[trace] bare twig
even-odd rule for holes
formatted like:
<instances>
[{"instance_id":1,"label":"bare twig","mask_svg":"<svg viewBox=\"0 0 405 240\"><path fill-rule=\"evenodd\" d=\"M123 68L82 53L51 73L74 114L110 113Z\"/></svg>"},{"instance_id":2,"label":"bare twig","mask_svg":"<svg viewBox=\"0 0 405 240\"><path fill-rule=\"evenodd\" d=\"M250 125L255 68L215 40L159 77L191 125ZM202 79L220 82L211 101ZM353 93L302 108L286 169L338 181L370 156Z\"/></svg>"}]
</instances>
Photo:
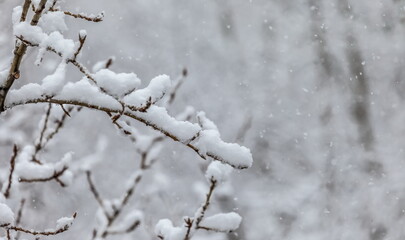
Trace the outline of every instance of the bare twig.
<instances>
[{"instance_id":1,"label":"bare twig","mask_svg":"<svg viewBox=\"0 0 405 240\"><path fill-rule=\"evenodd\" d=\"M139 226L141 222L138 220L136 221L126 229L122 231L107 231L106 237L108 235L115 235L129 233L133 231Z\"/></svg>"},{"instance_id":2,"label":"bare twig","mask_svg":"<svg viewBox=\"0 0 405 240\"><path fill-rule=\"evenodd\" d=\"M187 229L186 234L184 238L185 240L189 240L190 238L191 231L194 221L194 220L190 218L186 218L185 221L186 227Z\"/></svg>"},{"instance_id":3,"label":"bare twig","mask_svg":"<svg viewBox=\"0 0 405 240\"><path fill-rule=\"evenodd\" d=\"M70 106L68 109L66 109L63 107L62 108L64 111L64 115L59 119L55 120L56 125L57 124L53 131L47 135L43 144L45 146L60 130L64 125L67 118L68 117L70 117L70 113L72 112L74 108ZM62 103L61 106L63 106L64 105Z\"/></svg>"},{"instance_id":4,"label":"bare twig","mask_svg":"<svg viewBox=\"0 0 405 240\"><path fill-rule=\"evenodd\" d=\"M78 55L81 51L87 37L86 35L82 36L84 35L79 34L79 46L75 53L74 54L73 60L74 59L75 61Z\"/></svg>"},{"instance_id":5,"label":"bare twig","mask_svg":"<svg viewBox=\"0 0 405 240\"><path fill-rule=\"evenodd\" d=\"M188 74L188 72L187 68L185 68L182 70L182 74L181 76L177 81L175 85L171 90L169 94L169 97L167 101L167 105L171 105L175 99L176 98L176 94L178 90L184 82Z\"/></svg>"},{"instance_id":6,"label":"bare twig","mask_svg":"<svg viewBox=\"0 0 405 240\"><path fill-rule=\"evenodd\" d=\"M86 171L87 182L88 182L91 192L95 198L97 202L102 209L104 213L104 215L108 218L109 218L109 214L105 208L104 202L103 201L92 180L91 176L91 172L90 171Z\"/></svg>"},{"instance_id":7,"label":"bare twig","mask_svg":"<svg viewBox=\"0 0 405 240\"><path fill-rule=\"evenodd\" d=\"M22 215L25 203L25 199L23 199L25 198L21 199L20 204L17 215L15 222L15 225L18 226L20 225L22 219ZM17 240L18 240L20 236L20 232L17 232L17 233L14 239Z\"/></svg>"},{"instance_id":8,"label":"bare twig","mask_svg":"<svg viewBox=\"0 0 405 240\"><path fill-rule=\"evenodd\" d=\"M107 69L111 66L113 62L113 58L112 57L108 59L104 67L106 69Z\"/></svg>"},{"instance_id":9,"label":"bare twig","mask_svg":"<svg viewBox=\"0 0 405 240\"><path fill-rule=\"evenodd\" d=\"M209 191L206 196L206 199L203 205L200 210L197 214L196 223L196 227L199 227L200 222L201 222L204 217L205 213L208 208L209 207L211 198L214 190L216 186L217 182L214 178L211 178L210 182L210 186Z\"/></svg>"},{"instance_id":10,"label":"bare twig","mask_svg":"<svg viewBox=\"0 0 405 240\"><path fill-rule=\"evenodd\" d=\"M20 22L24 22L26 19L27 14L29 9L30 3L31 5L31 0L25 0L23 5L21 17L20 18Z\"/></svg>"},{"instance_id":11,"label":"bare twig","mask_svg":"<svg viewBox=\"0 0 405 240\"><path fill-rule=\"evenodd\" d=\"M10 192L12 184L13 174L15 167L15 161L18 153L18 149L16 145L14 145L13 150L13 154L10 160L10 170L9 174L8 183L7 187L4 193L4 195L7 199L10 195Z\"/></svg>"},{"instance_id":12,"label":"bare twig","mask_svg":"<svg viewBox=\"0 0 405 240\"><path fill-rule=\"evenodd\" d=\"M35 145L35 150L31 160L39 164L41 164L41 163L36 157L37 153L43 148L42 143L44 136L46 129L47 131L48 122L52 106L52 105L53 104L49 103L45 116L44 122L41 130L39 139Z\"/></svg>"},{"instance_id":13,"label":"bare twig","mask_svg":"<svg viewBox=\"0 0 405 240\"><path fill-rule=\"evenodd\" d=\"M23 209L25 204L26 199L25 201L24 197L22 200L21 198L20 204L17 215L15 223L17 227L21 222Z\"/></svg>"},{"instance_id":14,"label":"bare twig","mask_svg":"<svg viewBox=\"0 0 405 240\"><path fill-rule=\"evenodd\" d=\"M106 226L102 229L93 229L93 240L97 236L104 238L111 234L117 234L126 233L135 230L139 226L140 222L136 221L129 227L123 232L119 231L110 231L109 229L122 212L124 207L127 205L130 198L133 194L137 185L138 185L141 180L142 176L141 174L137 176L134 180L133 184L127 189L123 196L124 196L119 203L113 206L113 212L111 213L108 212L105 207L104 202L100 195L96 189L94 184L91 178L91 172L86 170L87 179L92 193L96 200L99 204L102 209L107 220Z\"/></svg>"}]
</instances>

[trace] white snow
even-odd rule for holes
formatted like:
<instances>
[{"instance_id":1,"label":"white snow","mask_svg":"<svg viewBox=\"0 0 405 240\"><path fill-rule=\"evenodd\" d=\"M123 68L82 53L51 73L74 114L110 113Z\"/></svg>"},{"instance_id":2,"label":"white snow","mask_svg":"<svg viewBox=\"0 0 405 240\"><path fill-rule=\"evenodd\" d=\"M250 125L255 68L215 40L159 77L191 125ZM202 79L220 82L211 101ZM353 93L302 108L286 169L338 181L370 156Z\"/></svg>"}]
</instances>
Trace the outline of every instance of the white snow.
<instances>
[{"instance_id":1,"label":"white snow","mask_svg":"<svg viewBox=\"0 0 405 240\"><path fill-rule=\"evenodd\" d=\"M38 44L40 48L37 55L36 64L38 64L44 53L48 47L52 48L57 52L61 54L63 59L66 59L72 57L75 50L75 45L73 40L69 39L65 39L61 33L57 31L52 31L49 35L45 33L41 27L37 26L33 26L26 22L21 22L16 24L15 24L13 28L13 32L15 36L20 36L24 39L34 44Z\"/></svg>"},{"instance_id":2,"label":"white snow","mask_svg":"<svg viewBox=\"0 0 405 240\"><path fill-rule=\"evenodd\" d=\"M29 100L40 98L42 97L42 86L36 83L29 83L19 88L21 89L13 90L9 91L9 92L6 99L6 105L10 106L11 105L24 103Z\"/></svg>"},{"instance_id":3,"label":"white snow","mask_svg":"<svg viewBox=\"0 0 405 240\"><path fill-rule=\"evenodd\" d=\"M212 179L213 179L218 182L222 182L227 180L229 176L233 169L232 167L227 164L222 163L218 161L212 161L208 167L205 175L208 181L209 181Z\"/></svg>"},{"instance_id":4,"label":"white snow","mask_svg":"<svg viewBox=\"0 0 405 240\"><path fill-rule=\"evenodd\" d=\"M229 212L231 213L222 213L214 215L213 216L204 218L200 223L200 226L216 230L214 231L224 232L228 232L235 231L239 226L242 220L242 217L238 214L234 212Z\"/></svg>"},{"instance_id":5,"label":"white snow","mask_svg":"<svg viewBox=\"0 0 405 240\"><path fill-rule=\"evenodd\" d=\"M4 203L0 203L0 225L9 224L13 222L14 222L14 214L10 208L5 204Z\"/></svg>"},{"instance_id":6,"label":"white snow","mask_svg":"<svg viewBox=\"0 0 405 240\"><path fill-rule=\"evenodd\" d=\"M18 7L13 8L12 17L12 21L13 25L17 24L20 20L22 12L22 7L20 6L16 6Z\"/></svg>"},{"instance_id":7,"label":"white snow","mask_svg":"<svg viewBox=\"0 0 405 240\"><path fill-rule=\"evenodd\" d=\"M154 136L152 135L148 135L139 133L139 131L136 131L136 129L132 127L131 128L131 132L134 134L136 134L136 138L137 140L135 145L136 145L137 150L138 150L141 152L145 152L149 148L152 143L153 139L154 141Z\"/></svg>"},{"instance_id":8,"label":"white snow","mask_svg":"<svg viewBox=\"0 0 405 240\"><path fill-rule=\"evenodd\" d=\"M52 96L59 92L63 87L65 83L66 69L66 62L62 60L61 62L56 69L54 73L47 76L42 80L43 94L47 95L48 96Z\"/></svg>"},{"instance_id":9,"label":"white snow","mask_svg":"<svg viewBox=\"0 0 405 240\"><path fill-rule=\"evenodd\" d=\"M13 32L15 36L22 36L25 40L38 44L42 42L43 40L47 38L47 36L39 26L33 26L26 22L20 22L16 24L15 24L13 28Z\"/></svg>"},{"instance_id":10,"label":"white snow","mask_svg":"<svg viewBox=\"0 0 405 240\"><path fill-rule=\"evenodd\" d=\"M0 85L3 85L7 78L9 71L10 70L6 69L2 71L0 71Z\"/></svg>"},{"instance_id":11,"label":"white snow","mask_svg":"<svg viewBox=\"0 0 405 240\"><path fill-rule=\"evenodd\" d=\"M66 227L66 226L69 227L71 226L74 220L74 218L72 217L63 217L59 219L58 219L56 223L56 229L62 229Z\"/></svg>"},{"instance_id":12,"label":"white snow","mask_svg":"<svg viewBox=\"0 0 405 240\"><path fill-rule=\"evenodd\" d=\"M148 86L145 88L135 91L128 95L123 99L127 104L136 108L140 108L145 107L145 106L149 100L150 99L152 103L162 98L171 85L171 81L168 75L159 75L151 80Z\"/></svg>"},{"instance_id":13,"label":"white snow","mask_svg":"<svg viewBox=\"0 0 405 240\"><path fill-rule=\"evenodd\" d=\"M205 112L201 111L196 114L198 122L202 128L202 129L207 130L213 130L217 132L219 132L217 127L214 122L207 118Z\"/></svg>"},{"instance_id":14,"label":"white snow","mask_svg":"<svg viewBox=\"0 0 405 240\"><path fill-rule=\"evenodd\" d=\"M195 113L195 109L191 106L187 106L183 111L176 116L176 119L182 121L186 121L186 120L191 118Z\"/></svg>"},{"instance_id":15,"label":"white snow","mask_svg":"<svg viewBox=\"0 0 405 240\"><path fill-rule=\"evenodd\" d=\"M99 86L108 92L108 93L117 98L121 98L127 94L135 90L141 84L141 80L137 76L136 74L132 73L116 73L108 69L102 69L93 75L98 85Z\"/></svg>"},{"instance_id":16,"label":"white snow","mask_svg":"<svg viewBox=\"0 0 405 240\"><path fill-rule=\"evenodd\" d=\"M34 148L31 146L26 146L19 155L17 163L15 169L15 173L18 178L30 180L31 179L41 179L48 178L52 177L55 173L63 170L63 168L68 167L72 157L72 153L66 153L61 160L55 163L46 163L38 164L31 161L31 157L33 153ZM71 178L72 174L68 171L66 169L63 175L61 176L64 184L68 185L72 181Z\"/></svg>"},{"instance_id":17,"label":"white snow","mask_svg":"<svg viewBox=\"0 0 405 240\"><path fill-rule=\"evenodd\" d=\"M251 167L253 161L251 152L248 148L239 145L235 143L227 143L221 140L218 131L214 130L202 130L195 144L201 151L201 153L208 156L212 155L217 157L221 161L237 168L247 168Z\"/></svg>"},{"instance_id":18,"label":"white snow","mask_svg":"<svg viewBox=\"0 0 405 240\"><path fill-rule=\"evenodd\" d=\"M57 178L59 179L58 180L62 182L65 186L70 186L72 184L74 175L73 176L73 172L69 170L65 170L63 174Z\"/></svg>"},{"instance_id":19,"label":"white snow","mask_svg":"<svg viewBox=\"0 0 405 240\"><path fill-rule=\"evenodd\" d=\"M213 157L222 162L230 165L237 168L247 168L251 166L253 161L251 153L249 149L245 147L239 145L235 143L226 143L220 138L220 134L217 127L211 120L207 118L205 112L197 112L197 118L198 122L202 129L198 137L195 141L195 146L199 149L201 154L207 156Z\"/></svg>"},{"instance_id":20,"label":"white snow","mask_svg":"<svg viewBox=\"0 0 405 240\"><path fill-rule=\"evenodd\" d=\"M40 47L41 49L45 49L48 47L50 47L56 50L57 52L62 54L62 58L65 59L72 57L76 49L75 50L75 45L73 40L69 39L65 39L61 33L56 31L55 31L51 33L40 42Z\"/></svg>"},{"instance_id":21,"label":"white snow","mask_svg":"<svg viewBox=\"0 0 405 240\"><path fill-rule=\"evenodd\" d=\"M114 98L103 93L95 86L89 83L87 79L83 78L83 79L77 82L73 83L70 82L65 85L60 94L55 97L61 100L78 101L97 106L109 108L117 110L121 110L121 105Z\"/></svg>"},{"instance_id":22,"label":"white snow","mask_svg":"<svg viewBox=\"0 0 405 240\"><path fill-rule=\"evenodd\" d=\"M148 121L150 125L156 126L161 129L170 133L178 138L180 142L187 142L197 134L200 129L199 125L186 121L179 121L172 117L168 114L165 108L154 105L152 105L145 113L139 112L134 113L134 115L138 116Z\"/></svg>"},{"instance_id":23,"label":"white snow","mask_svg":"<svg viewBox=\"0 0 405 240\"><path fill-rule=\"evenodd\" d=\"M108 143L108 138L104 136L100 136L95 145L95 149L91 151L92 152L88 155L84 157L73 166L75 170L87 171L93 169L99 162L103 160L104 153L107 148L109 141Z\"/></svg>"},{"instance_id":24,"label":"white snow","mask_svg":"<svg viewBox=\"0 0 405 240\"><path fill-rule=\"evenodd\" d=\"M87 31L85 29L81 29L79 32L80 39L81 38L83 38L87 36Z\"/></svg>"},{"instance_id":25,"label":"white snow","mask_svg":"<svg viewBox=\"0 0 405 240\"><path fill-rule=\"evenodd\" d=\"M102 69L104 69L106 65L110 58L111 59L113 60L111 61L115 61L115 57L113 56L106 60L99 61L94 64L92 68L92 72L97 72Z\"/></svg>"},{"instance_id":26,"label":"white snow","mask_svg":"<svg viewBox=\"0 0 405 240\"><path fill-rule=\"evenodd\" d=\"M175 227L173 226L172 222L168 219L162 219L156 224L155 229L155 233L157 236L161 236L165 239L163 240L180 240L184 239L185 233L185 228Z\"/></svg>"},{"instance_id":27,"label":"white snow","mask_svg":"<svg viewBox=\"0 0 405 240\"><path fill-rule=\"evenodd\" d=\"M68 28L65 22L65 15L63 12L59 11L53 12L49 11L44 14L41 17L38 24L43 30L43 31L48 32L59 31L63 32L68 30Z\"/></svg>"}]
</instances>

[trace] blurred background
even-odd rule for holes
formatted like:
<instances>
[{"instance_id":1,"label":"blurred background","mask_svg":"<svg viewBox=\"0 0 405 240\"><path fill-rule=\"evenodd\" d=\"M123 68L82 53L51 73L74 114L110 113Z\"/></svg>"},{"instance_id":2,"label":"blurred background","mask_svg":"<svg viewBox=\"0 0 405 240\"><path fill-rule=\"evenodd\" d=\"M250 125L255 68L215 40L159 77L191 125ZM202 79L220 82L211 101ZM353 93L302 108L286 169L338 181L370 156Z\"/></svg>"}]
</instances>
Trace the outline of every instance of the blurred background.
<instances>
[{"instance_id":1,"label":"blurred background","mask_svg":"<svg viewBox=\"0 0 405 240\"><path fill-rule=\"evenodd\" d=\"M189 105L205 112L218 126L224 140L250 147L254 157L253 168L234 172L231 182L215 195L213 211L235 211L243 216L243 223L237 232L229 235L200 233L195 239L261 239L342 239L375 240L405 238L405 111L402 107L405 101L405 0L289 0L152 0L88 1L71 0L62 2L62 8L73 12L96 13L105 11L104 22L92 23L66 17L69 30L66 35L76 40L79 29L87 29L87 41L80 60L90 68L98 61L114 56L116 61L110 68L117 72L134 72L146 84L156 75L167 74L176 79L185 67L189 73L170 111L175 114ZM207 188L203 171L207 163L185 147L167 140L158 161L147 174L129 207L144 210L145 222L141 228L130 234L116 239L157 239L152 230L159 219L169 218L182 225L182 216L191 216L204 197L201 193ZM112 199L124 190L123 182L136 169L139 158L128 139L118 133L104 114L83 110L68 120L59 136L55 138L44 157L50 160L68 151L74 151L77 164L101 145L100 162L93 173L101 194ZM34 227L47 226L62 215L78 211L79 217L72 230L58 238L69 239L73 236L90 239L97 206L85 183L85 175L78 173L72 186L63 189L53 183L30 186L31 196L24 224ZM37 136L37 123L44 111L44 106L27 106L11 110L1 121L2 126L10 131L2 133L1 152L6 158L0 160L4 172L12 142L32 142ZM0 4L0 67L8 66L14 43L11 24L11 11L22 1L2 0ZM31 51L25 60L20 84L39 81L58 64L50 53L40 68L33 64L36 53ZM71 68L70 76L74 82L82 77L75 68ZM20 120L6 126L7 116Z\"/></svg>"}]
</instances>

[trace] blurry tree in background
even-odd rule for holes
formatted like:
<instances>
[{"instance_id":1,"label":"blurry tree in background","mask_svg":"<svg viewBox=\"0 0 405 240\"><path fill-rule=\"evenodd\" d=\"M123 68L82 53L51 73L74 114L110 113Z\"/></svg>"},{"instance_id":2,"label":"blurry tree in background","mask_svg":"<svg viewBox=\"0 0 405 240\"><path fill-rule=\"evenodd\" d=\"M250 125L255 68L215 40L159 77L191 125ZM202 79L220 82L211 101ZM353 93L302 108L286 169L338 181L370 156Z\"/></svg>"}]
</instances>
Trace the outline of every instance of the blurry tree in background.
<instances>
[{"instance_id":1,"label":"blurry tree in background","mask_svg":"<svg viewBox=\"0 0 405 240\"><path fill-rule=\"evenodd\" d=\"M209 234L210 239L358 239L364 240L401 239L405 238L405 175L404 128L405 112L402 108L405 98L404 64L405 0L376 1L358 0L225 0L123 0L119 2L72 0L61 4L61 9L68 9L75 13L105 12L102 24L65 17L69 30L65 35L75 40L80 29L86 29L88 37L78 60L86 66L102 66L112 59L114 63L107 69L116 72L134 71L142 79L153 79L158 72L180 77L172 83L173 87L181 79L182 85L177 91L175 103L169 106L169 113L181 113L190 105L207 112L221 131L223 139L248 146L252 151L255 160L251 169L232 175L232 180L221 185L212 197L211 212L237 212L244 218L239 229L230 234ZM57 237L64 238L86 234L90 237L88 222L98 233L103 232L94 218L97 207L94 195L83 182L93 181L95 188L103 199L113 199L129 190L123 184L136 168L135 162L144 152L116 130L104 113L75 108L61 130L49 143L46 153L47 159L60 159L67 151L74 151L72 168L79 172L69 187L61 188L57 182L23 185L30 198L25 201L25 224L41 230L49 226L49 221L37 221L38 215L46 210L48 220L78 212L78 216L69 231ZM161 147L158 159L145 173L133 196L128 203L144 213L142 224L129 234L107 238L153 239L156 223L162 218L170 218L176 226L191 224L186 216L192 216L197 203L206 201L207 183L202 180L208 163L170 141L159 142L155 145ZM8 176L13 143L30 144L40 135L36 124L48 108L30 105L16 108L2 115L0 131L2 176ZM29 50L22 65L21 78L13 85L17 89L30 82L38 82L55 70L61 60L58 56L47 53L40 67L35 66L36 50ZM11 10L20 3L4 0L0 4L0 69L9 69L10 52L15 42L11 21ZM66 113L58 106L53 106L50 120L59 119ZM142 135L156 137L140 124L130 123ZM82 74L68 65L69 79L82 79ZM78 163L92 161L97 158L89 173ZM184 66L189 70L185 81L181 73ZM205 231L192 238L206 239ZM171 226L171 222L163 221L160 226ZM20 204L18 200L11 208L18 209ZM95 143L89 147L82 143Z\"/></svg>"}]
</instances>

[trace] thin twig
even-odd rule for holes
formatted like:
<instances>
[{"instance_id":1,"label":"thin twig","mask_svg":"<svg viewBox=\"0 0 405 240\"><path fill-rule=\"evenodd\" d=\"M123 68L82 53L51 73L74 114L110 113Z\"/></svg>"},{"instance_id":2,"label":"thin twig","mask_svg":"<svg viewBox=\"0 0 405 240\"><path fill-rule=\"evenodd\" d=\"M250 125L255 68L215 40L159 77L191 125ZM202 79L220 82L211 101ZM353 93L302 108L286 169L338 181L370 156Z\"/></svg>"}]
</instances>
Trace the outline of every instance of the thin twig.
<instances>
[{"instance_id":1,"label":"thin twig","mask_svg":"<svg viewBox=\"0 0 405 240\"><path fill-rule=\"evenodd\" d=\"M35 146L35 150L33 155L31 161L33 161L40 164L42 163L36 158L37 153L42 149L42 143L44 136L45 133L47 129L48 123L49 118L52 106L51 102L50 104L49 102L47 110L45 114L45 117L43 125L40 132L40 136L38 141Z\"/></svg>"},{"instance_id":2,"label":"thin twig","mask_svg":"<svg viewBox=\"0 0 405 240\"><path fill-rule=\"evenodd\" d=\"M17 215L15 223L17 227L21 222L23 209L25 204L26 199L25 201L24 197L22 200L21 198L20 204Z\"/></svg>"},{"instance_id":3,"label":"thin twig","mask_svg":"<svg viewBox=\"0 0 405 240\"><path fill-rule=\"evenodd\" d=\"M18 154L18 149L16 145L14 145L13 150L13 154L10 160L10 170L9 174L8 183L7 187L4 193L4 195L7 199L10 195L10 192L12 184L13 174L13 173L15 169L15 161Z\"/></svg>"},{"instance_id":4,"label":"thin twig","mask_svg":"<svg viewBox=\"0 0 405 240\"><path fill-rule=\"evenodd\" d=\"M169 97L167 101L167 105L171 105L175 99L176 98L176 94L178 90L184 82L188 74L188 72L187 68L184 68L182 72L182 74L178 81L177 81L175 85L172 89L169 94Z\"/></svg>"},{"instance_id":5,"label":"thin twig","mask_svg":"<svg viewBox=\"0 0 405 240\"><path fill-rule=\"evenodd\" d=\"M22 215L25 203L25 199L23 199L25 198L21 199L20 204L17 215L15 222L15 225L18 226L20 225L22 219ZM20 236L20 232L17 232L17 233L14 239L17 240L18 240Z\"/></svg>"},{"instance_id":6,"label":"thin twig","mask_svg":"<svg viewBox=\"0 0 405 240\"><path fill-rule=\"evenodd\" d=\"M74 54L73 58L75 61L78 55L81 51L87 37L86 35L82 36L83 35L79 34L79 46L75 53Z\"/></svg>"},{"instance_id":7,"label":"thin twig","mask_svg":"<svg viewBox=\"0 0 405 240\"><path fill-rule=\"evenodd\" d=\"M210 182L210 186L209 191L206 196L206 199L202 207L201 206L201 210L198 214L198 216L196 219L196 226L197 228L204 217L205 213L208 208L209 207L211 198L214 190L216 186L217 182L214 178L211 178Z\"/></svg>"},{"instance_id":8,"label":"thin twig","mask_svg":"<svg viewBox=\"0 0 405 240\"><path fill-rule=\"evenodd\" d=\"M81 19L93 22L100 22L102 21L104 17L104 13L100 13L95 17L88 16L81 14L77 14L67 11L63 11L64 14L72 17ZM49 11L53 12L60 11L60 10L53 8L52 7Z\"/></svg>"},{"instance_id":9,"label":"thin twig","mask_svg":"<svg viewBox=\"0 0 405 240\"><path fill-rule=\"evenodd\" d=\"M103 210L104 214L107 218L108 219L110 218L109 214L105 207L104 203L92 180L91 176L91 172L90 171L86 171L86 176L88 184L89 184L90 190L100 207Z\"/></svg>"},{"instance_id":10,"label":"thin twig","mask_svg":"<svg viewBox=\"0 0 405 240\"><path fill-rule=\"evenodd\" d=\"M138 220L137 220L126 229L122 231L112 231L110 230L106 232L106 236L109 235L115 235L129 233L133 231L139 226L141 222Z\"/></svg>"}]
</instances>

